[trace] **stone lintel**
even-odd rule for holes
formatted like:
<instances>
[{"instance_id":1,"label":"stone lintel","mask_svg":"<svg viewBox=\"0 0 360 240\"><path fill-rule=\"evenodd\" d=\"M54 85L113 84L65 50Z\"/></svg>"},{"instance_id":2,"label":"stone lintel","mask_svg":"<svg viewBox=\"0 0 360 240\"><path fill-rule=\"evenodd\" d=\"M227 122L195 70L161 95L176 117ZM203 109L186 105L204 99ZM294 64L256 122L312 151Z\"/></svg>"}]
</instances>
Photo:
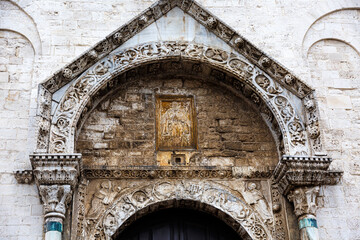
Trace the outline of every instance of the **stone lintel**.
<instances>
[{"instance_id":1,"label":"stone lintel","mask_svg":"<svg viewBox=\"0 0 360 240\"><path fill-rule=\"evenodd\" d=\"M121 179L222 179L245 178L270 178L273 170L266 167L261 168L245 167L217 167L213 166L207 167L193 167L185 166L167 167L147 166L125 167L91 167L85 166L82 173L85 178L90 179L104 178Z\"/></svg>"},{"instance_id":2,"label":"stone lintel","mask_svg":"<svg viewBox=\"0 0 360 240\"><path fill-rule=\"evenodd\" d=\"M329 167L332 161L332 159L326 156L283 156L276 168L273 174L274 183L278 184L279 190L282 194L287 195L293 188L304 186L334 185L339 182L343 172L339 171L332 171L328 170Z\"/></svg>"},{"instance_id":3,"label":"stone lintel","mask_svg":"<svg viewBox=\"0 0 360 240\"><path fill-rule=\"evenodd\" d=\"M77 153L71 154L54 154L42 153L40 154L31 154L30 158L33 170L33 173L35 181L38 186L43 185L70 185L72 188L76 186L78 178L82 170L82 163L81 159L82 155Z\"/></svg>"}]
</instances>

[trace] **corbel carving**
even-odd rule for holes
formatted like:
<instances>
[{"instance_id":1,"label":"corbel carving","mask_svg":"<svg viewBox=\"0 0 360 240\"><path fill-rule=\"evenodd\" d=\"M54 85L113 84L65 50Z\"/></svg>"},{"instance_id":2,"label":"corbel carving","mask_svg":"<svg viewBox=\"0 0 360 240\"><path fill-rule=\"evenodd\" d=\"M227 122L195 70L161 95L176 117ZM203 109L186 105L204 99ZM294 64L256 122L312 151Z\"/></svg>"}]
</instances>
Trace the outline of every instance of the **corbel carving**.
<instances>
[{"instance_id":1,"label":"corbel carving","mask_svg":"<svg viewBox=\"0 0 360 240\"><path fill-rule=\"evenodd\" d=\"M32 183L33 179L33 174L32 170L24 170L22 171L17 171L13 174L15 174L15 178L19 184L28 184Z\"/></svg>"},{"instance_id":2,"label":"corbel carving","mask_svg":"<svg viewBox=\"0 0 360 240\"><path fill-rule=\"evenodd\" d=\"M70 185L72 189L77 183L78 177L80 173L81 169L81 154L31 154L30 158L33 170L35 181L38 186L43 185Z\"/></svg>"},{"instance_id":3,"label":"corbel carving","mask_svg":"<svg viewBox=\"0 0 360 240\"><path fill-rule=\"evenodd\" d=\"M278 185L279 190L282 194L286 195L293 189L297 187L306 186L333 185L337 184L339 182L343 172L339 171L332 171L328 169L332 161L332 159L328 157L324 156L309 157L299 156L283 156L274 171L273 175L274 183Z\"/></svg>"}]
</instances>

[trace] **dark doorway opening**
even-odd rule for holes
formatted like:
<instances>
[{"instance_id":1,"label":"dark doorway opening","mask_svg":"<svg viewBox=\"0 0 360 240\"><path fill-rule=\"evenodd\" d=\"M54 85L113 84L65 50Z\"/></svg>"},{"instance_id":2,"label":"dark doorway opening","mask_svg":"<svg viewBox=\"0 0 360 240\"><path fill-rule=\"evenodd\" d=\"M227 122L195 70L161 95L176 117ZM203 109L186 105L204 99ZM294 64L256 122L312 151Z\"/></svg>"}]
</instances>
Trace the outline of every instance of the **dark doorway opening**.
<instances>
[{"instance_id":1,"label":"dark doorway opening","mask_svg":"<svg viewBox=\"0 0 360 240\"><path fill-rule=\"evenodd\" d=\"M222 221L215 217L209 214L193 210L187 209L173 208L175 209L168 209L159 211L145 216L137 220L124 230L120 235L115 238L115 240L241 240L237 233L230 227Z\"/></svg>"}]
</instances>

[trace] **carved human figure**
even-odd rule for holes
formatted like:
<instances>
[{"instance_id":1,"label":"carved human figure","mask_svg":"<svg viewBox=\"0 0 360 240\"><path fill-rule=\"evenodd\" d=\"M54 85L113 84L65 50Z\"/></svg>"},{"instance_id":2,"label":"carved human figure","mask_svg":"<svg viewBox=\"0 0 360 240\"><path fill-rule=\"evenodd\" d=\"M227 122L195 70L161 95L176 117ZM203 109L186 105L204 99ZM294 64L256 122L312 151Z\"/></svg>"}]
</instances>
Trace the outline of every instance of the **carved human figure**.
<instances>
[{"instance_id":1,"label":"carved human figure","mask_svg":"<svg viewBox=\"0 0 360 240\"><path fill-rule=\"evenodd\" d=\"M253 182L249 182L246 186L244 196L248 203L255 206L256 209L261 215L265 220L265 222L271 222L272 216L271 212L270 214L269 206L263 194L259 189L259 187L257 183Z\"/></svg>"},{"instance_id":2,"label":"carved human figure","mask_svg":"<svg viewBox=\"0 0 360 240\"><path fill-rule=\"evenodd\" d=\"M170 108L168 108L161 118L161 135L164 137L169 137L171 140L173 145L180 146L187 146L190 142L190 135L191 123L189 118L188 107L186 103L183 104L179 102L175 101L171 103ZM164 140L166 139L161 139Z\"/></svg>"},{"instance_id":3,"label":"carved human figure","mask_svg":"<svg viewBox=\"0 0 360 240\"><path fill-rule=\"evenodd\" d=\"M111 181L102 181L100 185L98 191L93 194L89 211L88 210L87 218L90 219L96 219L99 215L103 209L103 205L107 205L111 203L114 199L118 193L120 189L118 187L117 191L112 191Z\"/></svg>"}]
</instances>

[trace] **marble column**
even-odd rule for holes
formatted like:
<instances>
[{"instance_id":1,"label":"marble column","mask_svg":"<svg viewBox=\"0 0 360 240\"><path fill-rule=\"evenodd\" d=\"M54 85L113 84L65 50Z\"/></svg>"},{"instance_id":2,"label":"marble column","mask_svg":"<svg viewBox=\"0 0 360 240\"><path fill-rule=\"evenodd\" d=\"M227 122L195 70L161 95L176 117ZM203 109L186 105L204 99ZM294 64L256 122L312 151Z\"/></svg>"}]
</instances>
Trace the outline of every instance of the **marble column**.
<instances>
[{"instance_id":1,"label":"marble column","mask_svg":"<svg viewBox=\"0 0 360 240\"><path fill-rule=\"evenodd\" d=\"M72 196L71 185L40 185L39 190L42 200L44 204L44 220L45 224L44 228L45 232L45 240L61 240L62 238L63 226L63 222L65 218L66 210L67 206L71 201Z\"/></svg>"},{"instance_id":2,"label":"marble column","mask_svg":"<svg viewBox=\"0 0 360 240\"><path fill-rule=\"evenodd\" d=\"M319 193L319 187L317 186L315 187L298 187L293 190L288 194L288 198L294 205L294 212L298 219L299 228L300 232L300 240L318 240L319 236L316 216L316 212L317 208L316 199Z\"/></svg>"}]
</instances>

